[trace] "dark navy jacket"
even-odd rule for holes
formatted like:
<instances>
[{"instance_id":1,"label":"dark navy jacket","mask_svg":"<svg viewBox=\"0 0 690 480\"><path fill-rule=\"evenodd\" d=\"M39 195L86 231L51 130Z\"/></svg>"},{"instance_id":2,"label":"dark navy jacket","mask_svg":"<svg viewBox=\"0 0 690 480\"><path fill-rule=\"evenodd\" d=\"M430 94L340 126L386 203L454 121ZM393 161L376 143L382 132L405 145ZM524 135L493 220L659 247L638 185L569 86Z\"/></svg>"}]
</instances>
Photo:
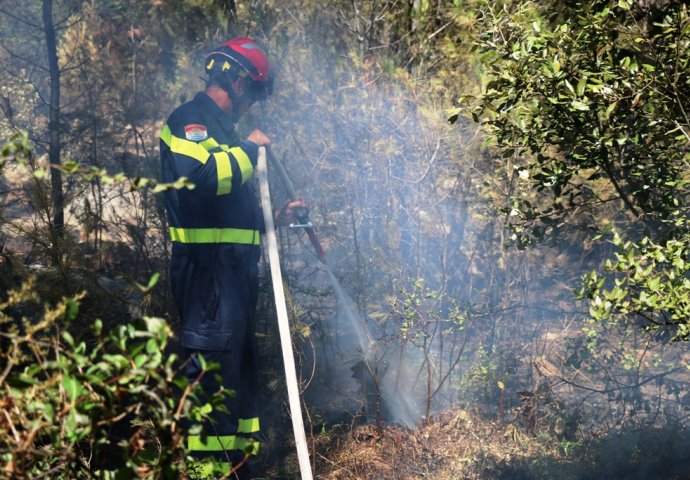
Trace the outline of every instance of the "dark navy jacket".
<instances>
[{"instance_id":1,"label":"dark navy jacket","mask_svg":"<svg viewBox=\"0 0 690 480\"><path fill-rule=\"evenodd\" d=\"M247 324L252 316L256 293L256 266L260 253L260 234L263 224L253 186L249 180L253 174L259 148L254 143L240 140L229 117L204 93L198 93L193 100L182 105L172 113L162 131L160 137L162 180L171 183L185 176L196 186L192 189L185 188L164 192L173 247L171 266L171 280L174 296L182 318L182 344L189 348L205 350L224 350L232 348L233 338L243 338Z\"/></svg>"},{"instance_id":2,"label":"dark navy jacket","mask_svg":"<svg viewBox=\"0 0 690 480\"><path fill-rule=\"evenodd\" d=\"M247 183L253 174L258 148L254 143L240 140L229 117L205 93L198 93L193 100L181 106L172 113L161 133L162 178L164 182L173 182L184 176L197 186L193 190L183 189L166 192L166 202L172 239L184 243L225 243L258 244L261 223L257 214L257 202L251 183Z\"/></svg>"}]
</instances>

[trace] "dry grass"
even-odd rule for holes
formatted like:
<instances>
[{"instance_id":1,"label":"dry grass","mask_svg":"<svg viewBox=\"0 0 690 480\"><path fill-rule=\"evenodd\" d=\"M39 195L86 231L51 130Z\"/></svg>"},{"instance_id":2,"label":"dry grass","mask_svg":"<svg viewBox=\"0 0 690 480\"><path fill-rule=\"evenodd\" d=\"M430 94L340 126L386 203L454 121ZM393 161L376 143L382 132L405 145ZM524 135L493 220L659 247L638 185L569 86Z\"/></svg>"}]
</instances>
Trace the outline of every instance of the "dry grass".
<instances>
[{"instance_id":1,"label":"dry grass","mask_svg":"<svg viewBox=\"0 0 690 480\"><path fill-rule=\"evenodd\" d=\"M485 420L465 410L456 410L432 418L428 425L412 430L398 426L390 426L379 432L370 425L357 427L347 434L340 432L323 433L315 438L315 449L317 453L317 478L325 480L389 479L396 480L431 478L436 480L502 478L530 478L527 459L536 453L537 443L534 439L529 439L516 428L511 425L507 428L495 422Z\"/></svg>"}]
</instances>

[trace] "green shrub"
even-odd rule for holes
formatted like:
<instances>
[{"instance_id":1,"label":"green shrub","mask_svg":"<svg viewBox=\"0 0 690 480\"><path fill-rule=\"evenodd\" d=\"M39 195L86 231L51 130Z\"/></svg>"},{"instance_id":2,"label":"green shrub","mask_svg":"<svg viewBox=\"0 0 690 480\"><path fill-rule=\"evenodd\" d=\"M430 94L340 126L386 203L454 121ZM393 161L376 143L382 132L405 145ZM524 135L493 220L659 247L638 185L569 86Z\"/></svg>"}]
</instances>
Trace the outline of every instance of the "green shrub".
<instances>
[{"instance_id":1,"label":"green shrub","mask_svg":"<svg viewBox=\"0 0 690 480\"><path fill-rule=\"evenodd\" d=\"M83 294L64 299L56 305L43 307L35 294L34 280L28 280L21 287L8 293L6 301L0 304L0 454L0 478L46 478L57 479L80 478L175 478L185 463L178 460L185 458L183 424L186 418L201 423L223 398L224 392L213 396L209 404L198 401L196 382L189 384L180 374L176 355L165 353L171 334L170 328L163 319L146 317L136 322L116 326L107 332L100 320L94 320L90 332L69 332L69 325L77 316ZM203 374L211 370L207 364Z\"/></svg>"}]
</instances>

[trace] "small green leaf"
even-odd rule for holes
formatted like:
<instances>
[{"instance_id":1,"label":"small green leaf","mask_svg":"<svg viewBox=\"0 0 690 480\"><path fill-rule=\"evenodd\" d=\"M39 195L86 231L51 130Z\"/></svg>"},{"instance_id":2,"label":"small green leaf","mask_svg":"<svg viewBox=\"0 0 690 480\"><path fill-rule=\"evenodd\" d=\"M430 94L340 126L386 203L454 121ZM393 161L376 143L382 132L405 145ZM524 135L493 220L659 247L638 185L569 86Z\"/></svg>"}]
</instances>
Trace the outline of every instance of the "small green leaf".
<instances>
[{"instance_id":1,"label":"small green leaf","mask_svg":"<svg viewBox=\"0 0 690 480\"><path fill-rule=\"evenodd\" d=\"M79 308L79 304L76 300L72 299L67 299L65 306L65 319L68 321L74 320L78 314Z\"/></svg>"},{"instance_id":2,"label":"small green leaf","mask_svg":"<svg viewBox=\"0 0 690 480\"><path fill-rule=\"evenodd\" d=\"M564 82L567 89L567 90L573 94L575 94L575 89L570 82L566 79L565 82Z\"/></svg>"},{"instance_id":3,"label":"small green leaf","mask_svg":"<svg viewBox=\"0 0 690 480\"><path fill-rule=\"evenodd\" d=\"M571 103L571 107L575 109L576 110L582 111L586 111L590 110L590 106L585 103L577 100L573 100Z\"/></svg>"},{"instance_id":4,"label":"small green leaf","mask_svg":"<svg viewBox=\"0 0 690 480\"><path fill-rule=\"evenodd\" d=\"M462 111L462 107L452 108L448 113L448 121L450 124L454 124L457 120L459 116Z\"/></svg>"},{"instance_id":5,"label":"small green leaf","mask_svg":"<svg viewBox=\"0 0 690 480\"><path fill-rule=\"evenodd\" d=\"M138 368L141 368L149 357L145 354L138 354L134 359L135 366Z\"/></svg>"},{"instance_id":6,"label":"small green leaf","mask_svg":"<svg viewBox=\"0 0 690 480\"><path fill-rule=\"evenodd\" d=\"M54 419L54 408L52 404L50 403L46 403L43 405L42 412L44 417L47 421L52 423Z\"/></svg>"},{"instance_id":7,"label":"small green leaf","mask_svg":"<svg viewBox=\"0 0 690 480\"><path fill-rule=\"evenodd\" d=\"M96 319L91 327L94 334L98 336L100 335L102 331L103 323L101 319Z\"/></svg>"},{"instance_id":8,"label":"small green leaf","mask_svg":"<svg viewBox=\"0 0 690 480\"><path fill-rule=\"evenodd\" d=\"M155 340L153 339L149 339L146 344L146 352L150 354L152 354L158 351L158 346Z\"/></svg>"},{"instance_id":9,"label":"small green leaf","mask_svg":"<svg viewBox=\"0 0 690 480\"><path fill-rule=\"evenodd\" d=\"M39 382L31 376L27 375L26 373L22 373L15 379L18 380L18 381L28 385L35 385L39 384Z\"/></svg>"},{"instance_id":10,"label":"small green leaf","mask_svg":"<svg viewBox=\"0 0 690 480\"><path fill-rule=\"evenodd\" d=\"M155 272L151 277L147 286L147 287L149 290L154 287L157 283L159 279L160 275L158 272Z\"/></svg>"},{"instance_id":11,"label":"small green leaf","mask_svg":"<svg viewBox=\"0 0 690 480\"><path fill-rule=\"evenodd\" d=\"M81 393L81 387L78 382L75 378L68 375L63 376L63 386L70 399L73 404Z\"/></svg>"},{"instance_id":12,"label":"small green leaf","mask_svg":"<svg viewBox=\"0 0 690 480\"><path fill-rule=\"evenodd\" d=\"M561 64L557 57L552 61L551 68L554 73L555 74L559 73L561 68Z\"/></svg>"},{"instance_id":13,"label":"small green leaf","mask_svg":"<svg viewBox=\"0 0 690 480\"><path fill-rule=\"evenodd\" d=\"M74 344L75 344L73 336L67 331L63 331L62 334L63 338L68 345L73 348L74 348Z\"/></svg>"},{"instance_id":14,"label":"small green leaf","mask_svg":"<svg viewBox=\"0 0 690 480\"><path fill-rule=\"evenodd\" d=\"M606 110L606 117L608 118L610 117L612 112L614 111L617 106L618 102L616 101L609 105Z\"/></svg>"},{"instance_id":15,"label":"small green leaf","mask_svg":"<svg viewBox=\"0 0 690 480\"><path fill-rule=\"evenodd\" d=\"M208 368L207 362L203 355L199 354L197 357L198 360L202 371L206 371Z\"/></svg>"},{"instance_id":16,"label":"small green leaf","mask_svg":"<svg viewBox=\"0 0 690 480\"><path fill-rule=\"evenodd\" d=\"M149 280L147 285L145 286L133 280L133 282L137 289L141 291L143 293L148 293L157 283L159 279L160 275L157 271L151 277Z\"/></svg>"}]
</instances>

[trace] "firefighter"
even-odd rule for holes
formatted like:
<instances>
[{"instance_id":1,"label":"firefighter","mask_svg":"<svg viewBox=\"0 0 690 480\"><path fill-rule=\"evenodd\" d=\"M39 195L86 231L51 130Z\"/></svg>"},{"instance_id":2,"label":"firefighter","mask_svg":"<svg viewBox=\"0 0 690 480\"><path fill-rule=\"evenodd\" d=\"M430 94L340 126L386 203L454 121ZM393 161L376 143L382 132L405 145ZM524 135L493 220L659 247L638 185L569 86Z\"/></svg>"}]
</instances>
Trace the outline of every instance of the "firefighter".
<instances>
[{"instance_id":1,"label":"firefighter","mask_svg":"<svg viewBox=\"0 0 690 480\"><path fill-rule=\"evenodd\" d=\"M236 393L225 401L228 412L212 411L213 424L204 424L204 431L191 430L187 439L188 447L197 461L194 467L197 477L211 476L202 459L212 456L221 461L227 471L243 461L245 453L258 453L260 425L256 404L257 368L255 340L255 311L258 287L258 264L263 220L251 180L257 160L258 147L271 142L261 130L255 130L243 141L235 131L234 124L256 101L265 100L272 92L273 79L266 53L251 39L239 36L219 46L206 57L205 66L208 77L205 90L172 112L161 133L160 144L163 182L172 182L186 176L196 187L166 191L165 197L172 247L170 274L172 292L181 317L181 340L187 365L185 374L190 382L199 378L202 361L218 363L221 386ZM276 224L283 225L293 221L293 208L305 206L300 200L276 211ZM201 386L208 396L220 389L216 375L208 374L201 377ZM239 470L247 477L247 468Z\"/></svg>"}]
</instances>

